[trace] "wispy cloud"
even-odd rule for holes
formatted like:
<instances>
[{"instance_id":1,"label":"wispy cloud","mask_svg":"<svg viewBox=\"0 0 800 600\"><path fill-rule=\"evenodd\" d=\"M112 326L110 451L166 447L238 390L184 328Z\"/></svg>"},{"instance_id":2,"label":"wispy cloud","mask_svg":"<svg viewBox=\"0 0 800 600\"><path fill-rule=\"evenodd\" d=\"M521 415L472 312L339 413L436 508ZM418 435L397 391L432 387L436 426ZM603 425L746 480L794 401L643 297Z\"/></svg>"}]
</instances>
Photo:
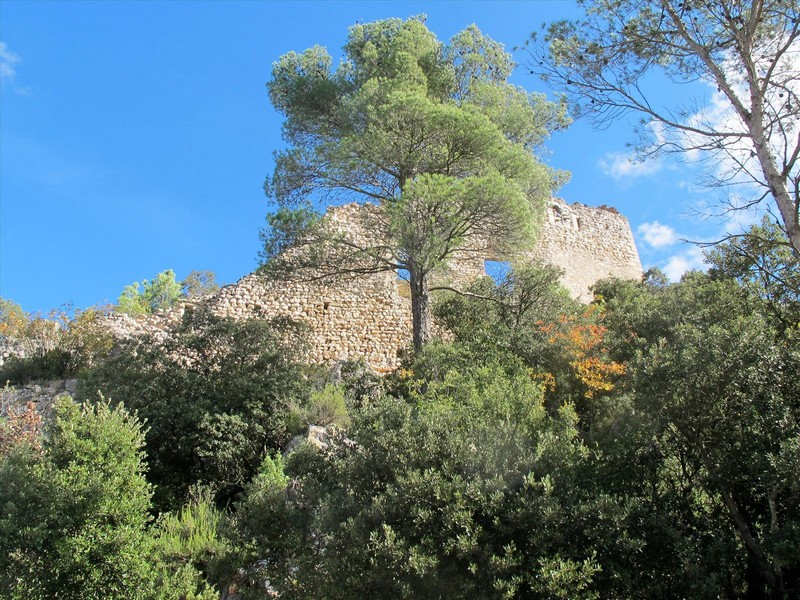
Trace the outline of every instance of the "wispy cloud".
<instances>
[{"instance_id":1,"label":"wispy cloud","mask_svg":"<svg viewBox=\"0 0 800 600\"><path fill-rule=\"evenodd\" d=\"M16 54L8 50L7 46L5 42L0 41L0 79L13 82L16 76L16 72L15 65L21 61L21 58Z\"/></svg>"},{"instance_id":2,"label":"wispy cloud","mask_svg":"<svg viewBox=\"0 0 800 600\"><path fill-rule=\"evenodd\" d=\"M672 141L688 151L683 156L690 162L696 162L705 172L704 183L717 187L722 182L722 188L728 192L720 213L714 215L733 220L735 229L737 220L747 221L747 217L737 219L737 210L748 203L741 201L742 196L754 201L766 193L767 201L761 205L771 205L770 197L748 128L724 93L718 89L716 82L708 82L708 96L704 104L684 120L686 125L700 130L721 132L727 135L721 146L709 145L708 137L688 131L673 133ZM766 139L779 166L790 163L800 132L800 120L789 102L800 94L800 52L795 48L783 53L776 65L769 64L784 40L777 38L761 42L764 46L752 51L760 75L769 70L772 74L772 85L763 91L765 108L767 112L766 121L779 124L768 129ZM745 106L750 106L749 90L745 82L742 71L734 60L726 60L720 65L733 92ZM795 164L791 175L796 178L800 164Z\"/></svg>"},{"instance_id":3,"label":"wispy cloud","mask_svg":"<svg viewBox=\"0 0 800 600\"><path fill-rule=\"evenodd\" d=\"M0 83L10 85L14 91L22 95L29 95L31 91L29 88L18 85L16 80L17 76L16 65L22 62L22 58L17 54L9 50L5 42L0 41Z\"/></svg>"},{"instance_id":4,"label":"wispy cloud","mask_svg":"<svg viewBox=\"0 0 800 600\"><path fill-rule=\"evenodd\" d=\"M603 173L615 179L624 179L645 176L654 174L660 171L663 167L662 163L657 160L642 160L637 158L632 154L620 152L610 152L597 162Z\"/></svg>"},{"instance_id":5,"label":"wispy cloud","mask_svg":"<svg viewBox=\"0 0 800 600\"><path fill-rule=\"evenodd\" d=\"M655 220L654 222L641 224L637 229L637 233L643 238L645 242L653 248L658 249L673 245L679 241L679 237L677 233L672 227L662 224Z\"/></svg>"},{"instance_id":6,"label":"wispy cloud","mask_svg":"<svg viewBox=\"0 0 800 600\"><path fill-rule=\"evenodd\" d=\"M707 264L704 259L701 248L697 246L693 246L683 251L668 258L663 267L663 271L671 281L678 281L688 270L701 270L706 268Z\"/></svg>"}]
</instances>

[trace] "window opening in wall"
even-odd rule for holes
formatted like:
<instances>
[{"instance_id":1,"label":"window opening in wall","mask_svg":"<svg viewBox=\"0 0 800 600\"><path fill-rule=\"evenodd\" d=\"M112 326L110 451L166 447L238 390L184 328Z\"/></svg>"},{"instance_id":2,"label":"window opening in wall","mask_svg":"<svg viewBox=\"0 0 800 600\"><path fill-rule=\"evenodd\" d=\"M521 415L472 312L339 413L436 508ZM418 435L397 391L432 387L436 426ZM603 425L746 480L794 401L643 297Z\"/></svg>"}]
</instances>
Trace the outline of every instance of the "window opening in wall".
<instances>
[{"instance_id":1,"label":"window opening in wall","mask_svg":"<svg viewBox=\"0 0 800 600\"><path fill-rule=\"evenodd\" d=\"M511 264L507 261L498 261L486 260L484 265L486 273L498 284L504 280L511 270Z\"/></svg>"},{"instance_id":2,"label":"window opening in wall","mask_svg":"<svg viewBox=\"0 0 800 600\"><path fill-rule=\"evenodd\" d=\"M576 218L575 222L576 226L577 229L580 230L582 229L582 222L580 218Z\"/></svg>"},{"instance_id":3,"label":"window opening in wall","mask_svg":"<svg viewBox=\"0 0 800 600\"><path fill-rule=\"evenodd\" d=\"M326 301L326 302L323 303L323 309L324 311L328 311L330 304L330 303Z\"/></svg>"},{"instance_id":4,"label":"window opening in wall","mask_svg":"<svg viewBox=\"0 0 800 600\"><path fill-rule=\"evenodd\" d=\"M397 280L396 279L397 287L397 291L400 296L404 298L410 298L410 293L409 276L407 270L396 270Z\"/></svg>"}]
</instances>

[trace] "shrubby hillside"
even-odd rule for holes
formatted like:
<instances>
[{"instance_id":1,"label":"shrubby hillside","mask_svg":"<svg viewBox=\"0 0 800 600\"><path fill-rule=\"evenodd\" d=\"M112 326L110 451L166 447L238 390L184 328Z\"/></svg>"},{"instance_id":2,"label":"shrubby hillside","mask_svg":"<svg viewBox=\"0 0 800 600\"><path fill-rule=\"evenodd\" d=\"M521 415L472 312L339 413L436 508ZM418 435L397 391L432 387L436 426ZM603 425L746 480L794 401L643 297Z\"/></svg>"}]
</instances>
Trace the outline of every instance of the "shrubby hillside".
<instances>
[{"instance_id":1,"label":"shrubby hillside","mask_svg":"<svg viewBox=\"0 0 800 600\"><path fill-rule=\"evenodd\" d=\"M12 412L2 423L0 475L0 582L4 597L239 598L542 598L791 597L800 587L800 382L800 294L796 258L781 245L762 246L756 261L751 241L737 241L710 251L711 269L670 285L655 271L640 282L609 280L597 284L592 305L577 305L559 288L555 269L533 267L511 272L505 281L480 280L467 296L452 294L438 302L435 315L449 330L448 341L433 341L394 374L380 379L355 362L328 369L304 366L291 358L303 331L286 322L217 322L202 330L181 330L164 345L138 338L80 372L77 402L63 399L44 423L33 410ZM780 238L766 223L755 231L761 240Z\"/></svg>"}]
</instances>

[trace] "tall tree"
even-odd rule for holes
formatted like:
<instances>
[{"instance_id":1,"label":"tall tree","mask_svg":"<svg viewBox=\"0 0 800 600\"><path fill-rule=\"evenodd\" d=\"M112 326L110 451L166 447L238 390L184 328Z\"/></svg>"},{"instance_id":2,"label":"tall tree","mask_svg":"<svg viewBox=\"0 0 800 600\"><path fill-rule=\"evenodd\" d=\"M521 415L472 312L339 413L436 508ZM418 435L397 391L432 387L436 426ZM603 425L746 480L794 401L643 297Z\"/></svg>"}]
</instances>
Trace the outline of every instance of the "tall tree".
<instances>
[{"instance_id":1,"label":"tall tree","mask_svg":"<svg viewBox=\"0 0 800 600\"><path fill-rule=\"evenodd\" d=\"M431 338L430 274L455 253L491 240L498 249L511 249L530 242L545 201L562 176L541 164L534 155L550 131L567 125L566 109L507 83L514 64L502 46L471 26L443 45L426 27L422 17L407 20L391 19L351 27L340 65L334 70L332 57L320 46L283 55L274 65L268 88L273 105L286 117L282 132L289 148L276 153L274 174L265 182L265 191L279 209L269 217L270 228L262 234L265 244L262 260L271 273L291 271L295 276L315 278L346 274L355 275L393 270L408 276L412 301L414 346L418 350ZM317 211L345 200L371 205L354 212L361 232L343 231Z\"/></svg>"},{"instance_id":2,"label":"tall tree","mask_svg":"<svg viewBox=\"0 0 800 600\"><path fill-rule=\"evenodd\" d=\"M784 263L787 246L767 244L767 249L743 245L740 239L721 244L707 255L712 265L710 273L689 273L680 283L662 287L624 282L602 281L598 291L605 298L609 328L608 345L611 355L626 361L628 369L624 384L633 401L632 422L651 438L651 453L675 465L668 470L681 474L686 498L702 492L705 509L724 515L728 526L713 535L737 541L725 554L742 565L739 577L747 587L747 597L790 598L800 590L800 473L800 353L797 296L788 277L774 266ZM697 531L718 527L709 520L697 524L694 533L686 535L700 541ZM770 239L763 226L748 239ZM753 253L765 255L754 262Z\"/></svg>"},{"instance_id":3,"label":"tall tree","mask_svg":"<svg viewBox=\"0 0 800 600\"><path fill-rule=\"evenodd\" d=\"M711 183L716 186L746 184L749 188L743 201L729 201L729 209L745 208L767 201L778 208L778 217L795 253L800 255L800 165L797 160L800 155L800 10L796 2L777 0L585 0L585 20L573 22L562 21L551 24L543 37L532 36L530 68L570 98L578 112L603 125L629 111L642 114L636 147L644 157L663 151L684 153L698 151L711 160ZM677 83L704 81L716 88L712 111L696 106L669 106L647 91L646 76L659 71Z\"/></svg>"}]
</instances>

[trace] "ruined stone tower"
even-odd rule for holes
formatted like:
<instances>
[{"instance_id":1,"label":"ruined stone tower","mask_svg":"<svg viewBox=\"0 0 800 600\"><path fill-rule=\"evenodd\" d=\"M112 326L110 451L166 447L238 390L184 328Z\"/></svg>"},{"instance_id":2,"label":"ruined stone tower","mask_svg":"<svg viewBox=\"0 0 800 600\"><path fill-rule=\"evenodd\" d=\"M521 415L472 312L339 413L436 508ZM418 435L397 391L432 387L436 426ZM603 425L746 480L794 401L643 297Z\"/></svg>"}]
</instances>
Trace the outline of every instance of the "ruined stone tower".
<instances>
[{"instance_id":1,"label":"ruined stone tower","mask_svg":"<svg viewBox=\"0 0 800 600\"><path fill-rule=\"evenodd\" d=\"M386 272L352 278L306 282L269 281L254 274L248 275L235 284L224 287L216 295L205 301L202 309L213 315L240 318L285 316L307 324L311 332L306 360L317 363L328 363L341 360L362 358L376 370L389 372L398 366L400 353L409 347L411 338L411 318L410 301L395 273ZM565 273L561 281L574 297L583 301L591 301L590 287L598 280L607 277L637 279L642 276L642 268L627 219L612 208L595 208L579 204L570 205L559 199L552 199L537 244L526 257L559 266ZM477 277L486 275L484 264L485 259L501 260L505 257L491 256L481 257L471 253L467 259L454 258L449 270L453 285L466 286ZM340 226L347 225L359 209L356 204L333 208L328 214Z\"/></svg>"},{"instance_id":2,"label":"ruined stone tower","mask_svg":"<svg viewBox=\"0 0 800 600\"><path fill-rule=\"evenodd\" d=\"M573 297L585 302L591 301L592 295L590 289L598 280L609 277L625 279L638 279L642 277L642 268L629 223L616 209L608 207L591 207L578 203L570 205L559 199L552 199L547 210L547 214L535 247L528 255L532 259L557 266L565 271L561 282L570 292Z\"/></svg>"}]
</instances>

